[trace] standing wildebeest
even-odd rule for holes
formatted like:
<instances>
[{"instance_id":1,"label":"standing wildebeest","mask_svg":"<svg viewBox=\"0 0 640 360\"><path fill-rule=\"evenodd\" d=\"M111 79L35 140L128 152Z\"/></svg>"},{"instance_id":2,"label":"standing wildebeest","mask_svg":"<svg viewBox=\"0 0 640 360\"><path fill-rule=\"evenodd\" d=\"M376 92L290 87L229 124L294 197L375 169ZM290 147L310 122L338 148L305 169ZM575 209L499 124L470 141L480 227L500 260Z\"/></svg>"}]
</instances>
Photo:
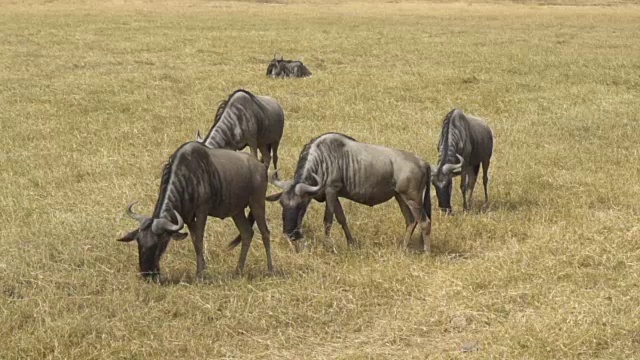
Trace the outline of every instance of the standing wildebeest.
<instances>
[{"instance_id":1,"label":"standing wildebeest","mask_svg":"<svg viewBox=\"0 0 640 360\"><path fill-rule=\"evenodd\" d=\"M163 169L159 194L152 217L149 218L132 212L133 203L128 206L127 215L140 222L139 228L123 236L119 241L128 242L136 240L138 244L140 273L146 277L154 276L160 273L159 262L171 238L178 240L186 238L186 234L178 232L187 224L197 256L197 268L196 275L200 277L205 265L203 253L203 237L208 215L223 219L231 216L240 233L242 245L237 271L242 272L253 235L252 227L244 213L244 209L248 206L258 225L266 252L268 271L273 272L269 233L265 218L265 198L267 186L267 170L257 159L246 153L220 149L211 149L197 142L188 142L177 149Z\"/></svg>"},{"instance_id":2,"label":"standing wildebeest","mask_svg":"<svg viewBox=\"0 0 640 360\"><path fill-rule=\"evenodd\" d=\"M280 181L274 176L271 181L284 191L269 196L266 200L273 201L278 200L283 208L283 232L292 242L302 237L300 229L305 212L312 198L320 202L326 201L324 219L325 237L329 236L334 214L343 229L349 246L355 244L347 224L345 215L338 198L342 197L361 204L372 206L385 202L395 197L405 218L406 230L403 241L406 248L417 224L421 225L421 244L425 252L430 253L431 208L429 192L430 186L430 168L428 164L414 155L404 151L359 142L345 135L336 133L328 133L311 140L304 148L299 157L293 181Z\"/></svg>"},{"instance_id":3,"label":"standing wildebeest","mask_svg":"<svg viewBox=\"0 0 640 360\"><path fill-rule=\"evenodd\" d=\"M300 61L287 60L283 60L281 56L275 54L273 60L269 63L266 74L269 77L277 78L296 77L302 78L305 77L310 77L312 74L306 66Z\"/></svg>"},{"instance_id":4,"label":"standing wildebeest","mask_svg":"<svg viewBox=\"0 0 640 360\"><path fill-rule=\"evenodd\" d=\"M488 170L493 147L493 136L491 130L483 119L464 114L461 110L453 109L444 118L441 132L438 143L439 154L437 167L432 167L432 181L435 187L440 209L447 213L451 213L451 200L452 176L461 175L461 183L460 187L463 198L463 207L465 211L470 210L473 192L480 166L482 163L485 200L484 207L488 202ZM467 199L467 190L469 194Z\"/></svg>"},{"instance_id":5,"label":"standing wildebeest","mask_svg":"<svg viewBox=\"0 0 640 360\"><path fill-rule=\"evenodd\" d=\"M275 170L277 167L278 158L277 151L283 133L284 123L284 111L275 99L265 96L257 96L243 89L235 90L225 101L218 106L213 125L203 140L200 136L199 130L196 135L196 140L211 148L222 148L234 150L241 150L249 146L253 155L257 158L257 149L261 152L263 163L269 168L272 152Z\"/></svg>"}]
</instances>

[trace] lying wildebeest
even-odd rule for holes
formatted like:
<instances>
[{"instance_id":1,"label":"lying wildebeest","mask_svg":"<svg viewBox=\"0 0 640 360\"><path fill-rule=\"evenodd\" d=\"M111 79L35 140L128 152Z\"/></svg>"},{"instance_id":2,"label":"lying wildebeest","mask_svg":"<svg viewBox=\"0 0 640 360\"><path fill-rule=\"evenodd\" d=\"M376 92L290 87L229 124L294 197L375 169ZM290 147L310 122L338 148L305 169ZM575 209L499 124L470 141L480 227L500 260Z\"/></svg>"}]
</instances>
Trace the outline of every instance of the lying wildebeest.
<instances>
[{"instance_id":1,"label":"lying wildebeest","mask_svg":"<svg viewBox=\"0 0 640 360\"><path fill-rule=\"evenodd\" d=\"M220 149L211 149L197 142L188 142L177 149L163 169L159 194L152 217L147 217L132 212L133 203L128 206L127 214L139 222L139 228L117 240L125 242L137 240L139 255L139 266L141 274L146 277L152 277L160 273L159 262L171 238L178 240L186 238L186 234L179 232L186 224L190 232L197 258L197 268L196 275L200 277L205 265L203 253L203 237L208 215L222 219L231 217L239 231L242 245L237 271L242 272L253 235L252 227L244 213L244 209L248 206L253 217L257 222L266 252L269 273L273 271L270 244L270 236L265 217L265 200L267 185L267 170L257 159L246 153Z\"/></svg>"},{"instance_id":2,"label":"lying wildebeest","mask_svg":"<svg viewBox=\"0 0 640 360\"><path fill-rule=\"evenodd\" d=\"M271 152L273 156L274 167L277 169L278 156L277 151L283 133L284 123L284 115L282 107L273 98L265 96L257 96L246 90L240 89L235 91L224 101L219 105L214 119L214 123L203 140L200 136L199 129L196 135L196 140L211 148L222 148L234 150L241 150L249 146L253 155L257 158L257 149L261 152L263 162L268 168L271 161Z\"/></svg>"},{"instance_id":3,"label":"lying wildebeest","mask_svg":"<svg viewBox=\"0 0 640 360\"><path fill-rule=\"evenodd\" d=\"M284 233L292 242L302 237L300 229L306 210L312 198L320 202L326 201L324 219L325 237L329 236L334 214L343 229L349 246L355 244L347 224L345 215L339 201L341 197L366 205L373 206L387 201L395 197L406 220L406 230L403 241L406 248L417 224L421 225L421 244L424 251L430 253L431 208L429 192L430 186L430 168L428 164L414 155L404 151L359 142L345 135L336 133L327 133L313 139L305 145L299 157L293 181L279 181L276 176L272 176L272 182L284 191L269 196L266 200L273 201L278 200L283 208L282 216Z\"/></svg>"},{"instance_id":4,"label":"lying wildebeest","mask_svg":"<svg viewBox=\"0 0 640 360\"><path fill-rule=\"evenodd\" d=\"M444 118L441 132L438 143L438 165L432 168L432 181L435 187L439 205L443 212L451 213L451 200L452 176L461 175L461 183L460 187L463 198L463 207L465 211L470 210L473 192L480 166L482 163L485 200L483 207L488 203L488 173L493 146L493 136L491 130L483 119L464 114L461 110L453 109Z\"/></svg>"},{"instance_id":5,"label":"lying wildebeest","mask_svg":"<svg viewBox=\"0 0 640 360\"><path fill-rule=\"evenodd\" d=\"M301 61L287 60L283 60L282 57L276 54L271 62L269 63L266 74L268 77L277 78L297 77L301 78L305 77L309 77L313 74L309 70Z\"/></svg>"}]
</instances>

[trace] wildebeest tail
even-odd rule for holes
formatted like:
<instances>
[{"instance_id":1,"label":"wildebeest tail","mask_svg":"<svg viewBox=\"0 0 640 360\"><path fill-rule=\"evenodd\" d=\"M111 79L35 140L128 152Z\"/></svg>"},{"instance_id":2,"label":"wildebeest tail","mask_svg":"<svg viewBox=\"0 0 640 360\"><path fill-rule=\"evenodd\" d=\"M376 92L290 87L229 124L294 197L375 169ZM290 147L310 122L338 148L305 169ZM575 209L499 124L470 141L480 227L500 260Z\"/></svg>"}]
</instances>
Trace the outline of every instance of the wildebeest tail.
<instances>
[{"instance_id":1,"label":"wildebeest tail","mask_svg":"<svg viewBox=\"0 0 640 360\"><path fill-rule=\"evenodd\" d=\"M426 168L427 177L426 186L423 197L423 210L427 216L428 219L431 220L431 200L430 196L431 180L431 169L429 165L427 165Z\"/></svg>"},{"instance_id":2,"label":"wildebeest tail","mask_svg":"<svg viewBox=\"0 0 640 360\"><path fill-rule=\"evenodd\" d=\"M241 234L238 234L236 238L230 242L229 243L227 247L228 250L231 250L238 246L242 241ZM251 211L250 210L248 214L248 219L251 227L252 226L254 225L255 219Z\"/></svg>"}]
</instances>

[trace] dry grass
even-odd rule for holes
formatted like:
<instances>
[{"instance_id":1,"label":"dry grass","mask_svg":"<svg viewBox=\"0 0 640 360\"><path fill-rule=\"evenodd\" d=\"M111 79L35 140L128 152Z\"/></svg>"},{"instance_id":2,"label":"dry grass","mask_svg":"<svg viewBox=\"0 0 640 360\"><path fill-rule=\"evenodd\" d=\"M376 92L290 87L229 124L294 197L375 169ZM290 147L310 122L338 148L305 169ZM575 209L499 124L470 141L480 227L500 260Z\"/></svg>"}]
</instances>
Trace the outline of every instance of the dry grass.
<instances>
[{"instance_id":1,"label":"dry grass","mask_svg":"<svg viewBox=\"0 0 640 360\"><path fill-rule=\"evenodd\" d=\"M270 4L227 2L38 2L3 3L0 15L0 121L3 139L0 146L0 313L0 358L388 358L630 358L640 352L640 226L639 148L640 118L640 6L550 7L535 4L421 3ZM316 247L301 255L291 254L281 238L274 239L277 276L265 276L266 264L260 241L253 242L245 278L231 276L238 255L223 249L235 233L230 221L211 220L205 234L210 258L203 283L194 283L195 257L189 241L171 244L162 263L167 285L144 284L136 275L137 250L113 240L136 224L124 216L124 206L135 198L147 214L155 202L161 165L178 145L209 125L217 103L238 86L277 98L287 112L281 160L284 175L290 178L300 149L309 138L326 131L342 131L360 140L410 150L433 163L440 120L454 105L489 120L497 137L490 188L493 201L491 212L433 218L434 256L406 255L393 248L404 228L396 204L369 208L346 202L345 210L354 235L364 244L362 250L348 251L338 226L332 233L340 254L331 255ZM276 50L288 58L302 58L315 75L303 81L272 81L264 76L267 61ZM322 206L315 203L305 221L307 237L320 236ZM269 217L274 236L281 231L278 205L269 204ZM454 209L459 210L461 200L456 187ZM624 1L598 1L608 6Z\"/></svg>"}]
</instances>

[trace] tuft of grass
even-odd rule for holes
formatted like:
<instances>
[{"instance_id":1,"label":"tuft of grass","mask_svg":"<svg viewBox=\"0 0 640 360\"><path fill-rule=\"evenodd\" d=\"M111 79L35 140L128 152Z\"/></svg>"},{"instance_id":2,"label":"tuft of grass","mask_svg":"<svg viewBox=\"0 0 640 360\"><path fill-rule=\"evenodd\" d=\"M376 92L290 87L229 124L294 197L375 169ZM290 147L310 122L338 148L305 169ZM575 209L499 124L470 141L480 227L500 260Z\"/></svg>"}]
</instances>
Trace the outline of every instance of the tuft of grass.
<instances>
[{"instance_id":1,"label":"tuft of grass","mask_svg":"<svg viewBox=\"0 0 640 360\"><path fill-rule=\"evenodd\" d=\"M640 188L637 184L640 77L640 8L625 0L593 0L583 7L579 1L351 2L284 1L258 2L35 1L5 3L0 18L0 122L3 138L0 147L0 305L0 358L459 358L631 358L640 351L639 268ZM453 106L488 120L496 135L495 153L490 170L491 209L483 214L477 208L483 192L476 189L476 210L463 215L456 181L453 202L456 217L433 214L433 257L396 250L405 226L394 202L371 208L343 201L350 228L363 248L348 250L339 225L331 234L339 254L326 253L321 246L323 206L313 203L303 224L309 249L295 255L281 238L280 207L268 204L268 217L273 236L276 275L267 277L264 250L257 238L251 249L245 277L232 276L238 253L224 249L237 232L230 221L210 220L206 233L208 263L203 282L194 282L195 258L190 242L172 243L161 263L166 280L160 285L144 283L137 277L137 248L114 242L116 238L136 225L124 215L125 204L138 199L140 212L150 213L156 199L161 167L176 147L210 127L217 103L238 87L276 98L285 110L286 127L280 154L281 176L291 178L300 149L310 138L327 131L343 132L359 140L409 150L434 163L441 119ZM303 61L315 75L305 80L271 80L263 75L274 52Z\"/></svg>"}]
</instances>

